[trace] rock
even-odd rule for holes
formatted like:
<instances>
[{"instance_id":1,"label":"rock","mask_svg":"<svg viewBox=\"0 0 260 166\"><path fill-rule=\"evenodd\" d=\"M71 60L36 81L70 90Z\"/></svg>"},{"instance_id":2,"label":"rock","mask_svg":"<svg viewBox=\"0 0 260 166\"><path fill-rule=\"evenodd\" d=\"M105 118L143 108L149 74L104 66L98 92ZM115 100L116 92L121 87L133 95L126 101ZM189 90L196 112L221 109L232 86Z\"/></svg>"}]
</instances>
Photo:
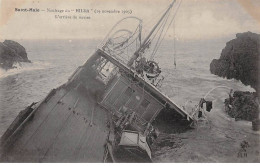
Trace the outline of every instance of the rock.
<instances>
[{"instance_id":1,"label":"rock","mask_svg":"<svg viewBox=\"0 0 260 166\"><path fill-rule=\"evenodd\" d=\"M23 46L16 42L11 40L6 40L2 43L4 44L10 48L14 50L15 50L16 53L21 57L24 62L30 62L27 56L27 54L25 48Z\"/></svg>"},{"instance_id":2,"label":"rock","mask_svg":"<svg viewBox=\"0 0 260 166\"><path fill-rule=\"evenodd\" d=\"M252 129L255 131L259 131L260 127L260 120L258 119L256 119L252 121Z\"/></svg>"},{"instance_id":3,"label":"rock","mask_svg":"<svg viewBox=\"0 0 260 166\"><path fill-rule=\"evenodd\" d=\"M6 70L13 68L14 68L14 63L21 62L30 62L28 63L32 62L28 59L26 51L24 47L18 43L14 41L10 40L6 40L2 43L1 41L0 44L0 67Z\"/></svg>"},{"instance_id":4,"label":"rock","mask_svg":"<svg viewBox=\"0 0 260 166\"><path fill-rule=\"evenodd\" d=\"M256 90L256 93L245 92L239 91L234 92L233 96L230 96L230 98L225 100L225 109L226 113L237 120L245 120L252 121L252 126L253 130L259 130L259 98L256 96L259 96L259 71L260 43L260 35L255 33L249 32L243 33L237 33L236 38L226 43L226 47L222 51L220 58L212 60L210 66L210 70L213 74L229 79L233 78L241 81L245 85L249 85Z\"/></svg>"},{"instance_id":5,"label":"rock","mask_svg":"<svg viewBox=\"0 0 260 166\"><path fill-rule=\"evenodd\" d=\"M259 68L260 44L260 35L255 33L249 32L243 33L237 33L236 38L226 43L226 47L222 51L220 58L212 60L210 65L210 69L211 73L228 79L232 79L233 78L241 81L244 85L249 85L257 91L259 90L259 71L258 66Z\"/></svg>"},{"instance_id":6,"label":"rock","mask_svg":"<svg viewBox=\"0 0 260 166\"><path fill-rule=\"evenodd\" d=\"M250 92L235 91L233 95L229 98L225 100L225 110L227 113L229 115L237 120L244 120L253 121L257 121L259 113L259 108L258 110L259 105L258 102L258 98L255 92L252 93Z\"/></svg>"}]
</instances>

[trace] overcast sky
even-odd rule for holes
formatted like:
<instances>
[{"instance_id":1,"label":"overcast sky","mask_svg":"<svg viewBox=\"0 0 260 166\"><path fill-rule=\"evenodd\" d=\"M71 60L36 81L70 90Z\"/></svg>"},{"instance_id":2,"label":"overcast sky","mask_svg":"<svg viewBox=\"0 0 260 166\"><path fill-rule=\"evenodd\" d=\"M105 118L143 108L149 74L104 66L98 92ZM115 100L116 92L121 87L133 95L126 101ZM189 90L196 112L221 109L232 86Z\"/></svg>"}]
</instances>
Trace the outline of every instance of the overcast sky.
<instances>
[{"instance_id":1,"label":"overcast sky","mask_svg":"<svg viewBox=\"0 0 260 166\"><path fill-rule=\"evenodd\" d=\"M162 12L171 2L171 0L0 0L0 40L9 39L69 39L80 38L84 39L89 38L100 38L104 37L111 27L120 19L127 16L136 16L144 20L144 24L148 20L156 20ZM201 39L208 38L223 37L241 32L250 31L260 33L260 0L183 0L176 17L175 28L176 36L181 39ZM122 9L132 10L132 14L94 14L56 13L46 12L47 8L52 9L75 9L79 8L84 9L115 10L124 10ZM59 19L55 19L55 15L74 15L89 16L92 18L87 20ZM38 8L46 11L37 13L25 12L14 12L15 8Z\"/></svg>"}]
</instances>

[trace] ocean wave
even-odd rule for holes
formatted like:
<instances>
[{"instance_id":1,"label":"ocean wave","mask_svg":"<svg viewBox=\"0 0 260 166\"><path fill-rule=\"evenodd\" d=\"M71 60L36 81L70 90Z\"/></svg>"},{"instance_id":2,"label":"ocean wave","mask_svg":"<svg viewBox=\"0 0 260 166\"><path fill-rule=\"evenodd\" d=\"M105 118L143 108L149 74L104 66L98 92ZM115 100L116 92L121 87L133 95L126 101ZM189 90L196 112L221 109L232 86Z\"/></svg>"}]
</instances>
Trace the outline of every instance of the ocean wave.
<instances>
[{"instance_id":1,"label":"ocean wave","mask_svg":"<svg viewBox=\"0 0 260 166\"><path fill-rule=\"evenodd\" d=\"M41 61L34 61L36 62L28 63L23 62L15 63L14 66L15 68L7 70L1 69L0 67L0 79L13 75L21 73L27 71L38 70L45 69L51 65L50 63Z\"/></svg>"}]
</instances>

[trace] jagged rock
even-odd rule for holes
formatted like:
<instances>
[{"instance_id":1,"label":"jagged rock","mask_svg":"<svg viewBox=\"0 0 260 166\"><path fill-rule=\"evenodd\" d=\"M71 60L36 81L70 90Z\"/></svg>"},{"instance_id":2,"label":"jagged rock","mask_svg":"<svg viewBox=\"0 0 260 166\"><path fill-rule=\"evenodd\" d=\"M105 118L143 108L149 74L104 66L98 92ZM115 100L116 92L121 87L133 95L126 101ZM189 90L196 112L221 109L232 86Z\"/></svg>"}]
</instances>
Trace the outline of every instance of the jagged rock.
<instances>
[{"instance_id":1,"label":"jagged rock","mask_svg":"<svg viewBox=\"0 0 260 166\"><path fill-rule=\"evenodd\" d=\"M16 42L11 40L6 40L2 43L1 41L0 44L0 67L6 70L9 69L13 68L14 63L21 62L32 62L28 59L27 54L25 49L23 46Z\"/></svg>"},{"instance_id":2,"label":"jagged rock","mask_svg":"<svg viewBox=\"0 0 260 166\"><path fill-rule=\"evenodd\" d=\"M254 130L259 130L259 96L259 80L259 71L260 43L260 35L255 33L249 32L243 33L237 33L236 38L226 43L226 47L222 51L220 58L212 60L210 66L210 70L213 74L230 79L235 78L233 79L240 80L244 85L249 85L257 91L253 93L238 91L234 92L233 96L231 96L225 100L225 109L226 113L237 120L241 119L244 120L252 121L252 126Z\"/></svg>"},{"instance_id":3,"label":"jagged rock","mask_svg":"<svg viewBox=\"0 0 260 166\"><path fill-rule=\"evenodd\" d=\"M225 110L227 113L229 115L237 120L245 120L252 121L258 119L259 111L258 106L259 108L258 99L256 94L254 91L253 93L249 92L235 91L233 95L229 98L225 100Z\"/></svg>"},{"instance_id":4,"label":"jagged rock","mask_svg":"<svg viewBox=\"0 0 260 166\"><path fill-rule=\"evenodd\" d=\"M260 120L258 119L254 119L252 122L252 129L255 131L259 131L260 127Z\"/></svg>"},{"instance_id":5,"label":"jagged rock","mask_svg":"<svg viewBox=\"0 0 260 166\"><path fill-rule=\"evenodd\" d=\"M16 53L21 57L22 57L22 61L26 62L30 62L27 56L27 54L25 48L23 46L16 42L11 40L6 40L2 43L4 44L10 48L14 50L15 50Z\"/></svg>"},{"instance_id":6,"label":"jagged rock","mask_svg":"<svg viewBox=\"0 0 260 166\"><path fill-rule=\"evenodd\" d=\"M259 90L259 71L258 66L259 68L260 45L260 35L255 33L249 32L243 33L237 33L236 38L226 43L226 47L222 51L221 55L219 59L215 59L211 62L210 66L210 70L213 74L230 79L235 78L233 79L241 80L242 84L249 85L257 91Z\"/></svg>"}]
</instances>

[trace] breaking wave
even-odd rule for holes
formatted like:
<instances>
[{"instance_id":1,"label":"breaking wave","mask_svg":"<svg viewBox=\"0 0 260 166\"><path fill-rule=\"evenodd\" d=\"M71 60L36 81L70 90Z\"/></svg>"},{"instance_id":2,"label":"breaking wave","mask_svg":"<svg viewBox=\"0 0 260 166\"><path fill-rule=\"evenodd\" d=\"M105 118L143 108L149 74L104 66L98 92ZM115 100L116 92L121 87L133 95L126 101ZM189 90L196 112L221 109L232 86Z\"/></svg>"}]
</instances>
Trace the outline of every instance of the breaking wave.
<instances>
[{"instance_id":1,"label":"breaking wave","mask_svg":"<svg viewBox=\"0 0 260 166\"><path fill-rule=\"evenodd\" d=\"M15 62L14 67L13 69L5 70L0 68L0 79L13 75L21 73L26 71L41 70L46 68L50 66L50 63L46 62L38 61L30 63L21 62L17 63L16 64Z\"/></svg>"}]
</instances>

